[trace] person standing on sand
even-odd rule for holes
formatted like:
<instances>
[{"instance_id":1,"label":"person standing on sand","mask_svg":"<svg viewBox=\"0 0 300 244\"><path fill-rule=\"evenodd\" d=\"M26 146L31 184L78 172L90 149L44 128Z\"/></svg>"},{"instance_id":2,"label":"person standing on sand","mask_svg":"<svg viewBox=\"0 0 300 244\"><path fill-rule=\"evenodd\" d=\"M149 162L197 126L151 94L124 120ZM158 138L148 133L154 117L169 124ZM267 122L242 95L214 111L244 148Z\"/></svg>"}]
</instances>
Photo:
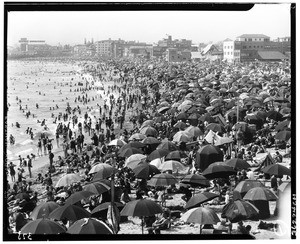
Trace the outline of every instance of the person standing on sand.
<instances>
[{"instance_id":1,"label":"person standing on sand","mask_svg":"<svg viewBox=\"0 0 300 244\"><path fill-rule=\"evenodd\" d=\"M32 160L28 154L27 156L28 160L27 165L30 179L31 177L32 179L31 167L32 169Z\"/></svg>"},{"instance_id":2,"label":"person standing on sand","mask_svg":"<svg viewBox=\"0 0 300 244\"><path fill-rule=\"evenodd\" d=\"M56 130L56 136L57 148L59 148L59 132L60 131Z\"/></svg>"},{"instance_id":3,"label":"person standing on sand","mask_svg":"<svg viewBox=\"0 0 300 244\"><path fill-rule=\"evenodd\" d=\"M15 172L16 174L14 167L17 165L15 165L11 162L10 161L9 170L11 177L12 182L15 182Z\"/></svg>"},{"instance_id":4,"label":"person standing on sand","mask_svg":"<svg viewBox=\"0 0 300 244\"><path fill-rule=\"evenodd\" d=\"M38 143L37 147L38 145L38 153L37 151L38 156L42 156L42 143L41 139L39 139Z\"/></svg>"}]
</instances>

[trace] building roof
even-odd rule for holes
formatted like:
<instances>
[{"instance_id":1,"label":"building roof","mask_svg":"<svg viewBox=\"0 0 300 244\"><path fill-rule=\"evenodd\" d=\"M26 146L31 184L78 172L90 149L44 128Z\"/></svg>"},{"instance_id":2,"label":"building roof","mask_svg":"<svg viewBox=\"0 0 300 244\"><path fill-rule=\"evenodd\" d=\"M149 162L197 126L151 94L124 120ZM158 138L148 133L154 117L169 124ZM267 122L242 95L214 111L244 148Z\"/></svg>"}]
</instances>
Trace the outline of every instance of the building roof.
<instances>
[{"instance_id":1,"label":"building roof","mask_svg":"<svg viewBox=\"0 0 300 244\"><path fill-rule=\"evenodd\" d=\"M234 41L228 38L223 41L223 42L232 41Z\"/></svg>"},{"instance_id":2,"label":"building roof","mask_svg":"<svg viewBox=\"0 0 300 244\"><path fill-rule=\"evenodd\" d=\"M287 56L286 56L280 52L278 51L259 51L257 52L259 56L261 59L272 60L278 60L287 59Z\"/></svg>"},{"instance_id":3,"label":"building roof","mask_svg":"<svg viewBox=\"0 0 300 244\"><path fill-rule=\"evenodd\" d=\"M219 51L217 47L216 46L212 44L208 44L202 51L202 53L204 56L207 52L212 51Z\"/></svg>"},{"instance_id":4,"label":"building roof","mask_svg":"<svg viewBox=\"0 0 300 244\"><path fill-rule=\"evenodd\" d=\"M191 58L194 59L201 59L205 57L200 53L202 52L191 52Z\"/></svg>"},{"instance_id":5,"label":"building roof","mask_svg":"<svg viewBox=\"0 0 300 244\"><path fill-rule=\"evenodd\" d=\"M269 38L271 37L261 34L243 34L243 35L236 37L239 38Z\"/></svg>"}]
</instances>

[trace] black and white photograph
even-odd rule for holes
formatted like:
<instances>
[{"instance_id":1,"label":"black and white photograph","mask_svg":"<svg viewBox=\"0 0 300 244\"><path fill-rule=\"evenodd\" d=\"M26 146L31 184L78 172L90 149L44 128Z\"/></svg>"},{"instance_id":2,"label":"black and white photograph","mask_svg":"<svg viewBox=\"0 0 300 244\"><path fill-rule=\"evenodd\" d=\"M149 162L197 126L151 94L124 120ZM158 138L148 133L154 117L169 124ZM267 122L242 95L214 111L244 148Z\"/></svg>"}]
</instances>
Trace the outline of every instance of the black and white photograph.
<instances>
[{"instance_id":1,"label":"black and white photograph","mask_svg":"<svg viewBox=\"0 0 300 244\"><path fill-rule=\"evenodd\" d=\"M296 70L295 66L296 56L296 4L285 2L224 3L176 2L105 3L97 2L4 2L3 137L3 226L3 241L138 240L290 240L296 238Z\"/></svg>"}]
</instances>

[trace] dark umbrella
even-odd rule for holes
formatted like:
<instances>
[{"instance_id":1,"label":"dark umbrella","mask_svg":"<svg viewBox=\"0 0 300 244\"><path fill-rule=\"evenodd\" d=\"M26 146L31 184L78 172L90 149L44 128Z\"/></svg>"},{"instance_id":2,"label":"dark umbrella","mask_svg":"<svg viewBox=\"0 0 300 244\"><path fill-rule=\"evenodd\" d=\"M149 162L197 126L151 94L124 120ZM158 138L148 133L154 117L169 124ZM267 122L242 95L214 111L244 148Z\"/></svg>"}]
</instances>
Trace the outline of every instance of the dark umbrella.
<instances>
[{"instance_id":1,"label":"dark umbrella","mask_svg":"<svg viewBox=\"0 0 300 244\"><path fill-rule=\"evenodd\" d=\"M225 160L225 164L231 167L239 169L246 169L250 168L250 165L246 162L248 161L238 158L233 158L231 159L230 159L226 161Z\"/></svg>"},{"instance_id":2,"label":"dark umbrella","mask_svg":"<svg viewBox=\"0 0 300 244\"><path fill-rule=\"evenodd\" d=\"M219 147L209 144L199 149L196 154L196 163L200 168L202 170L206 169L210 164L215 162L223 160L223 154Z\"/></svg>"},{"instance_id":3,"label":"dark umbrella","mask_svg":"<svg viewBox=\"0 0 300 244\"><path fill-rule=\"evenodd\" d=\"M144 162L139 164L135 167L132 169L136 177L136 178L143 179L147 179L151 176L155 174L159 174L161 172L155 166Z\"/></svg>"},{"instance_id":4,"label":"dark umbrella","mask_svg":"<svg viewBox=\"0 0 300 244\"><path fill-rule=\"evenodd\" d=\"M20 192L22 193L18 193L15 197L15 199L25 200L29 200L30 198L29 194L24 192Z\"/></svg>"},{"instance_id":5,"label":"dark umbrella","mask_svg":"<svg viewBox=\"0 0 300 244\"><path fill-rule=\"evenodd\" d=\"M130 136L128 140L130 141L133 140L142 140L147 137L143 134L139 133L136 133L134 134L131 136Z\"/></svg>"},{"instance_id":6,"label":"dark umbrella","mask_svg":"<svg viewBox=\"0 0 300 244\"><path fill-rule=\"evenodd\" d=\"M195 126L190 126L184 130L186 131L186 132L190 134L194 137L199 137L197 136L203 135L203 132L200 130L201 129Z\"/></svg>"},{"instance_id":7,"label":"dark umbrella","mask_svg":"<svg viewBox=\"0 0 300 244\"><path fill-rule=\"evenodd\" d=\"M274 110L272 110L267 113L267 117L276 121L281 121L283 117L284 116L280 113Z\"/></svg>"},{"instance_id":8,"label":"dark umbrella","mask_svg":"<svg viewBox=\"0 0 300 244\"><path fill-rule=\"evenodd\" d=\"M56 209L50 213L49 217L50 219L61 220L68 219L66 220L76 221L80 219L88 217L91 215L88 211L81 207L74 205L65 205Z\"/></svg>"},{"instance_id":9,"label":"dark umbrella","mask_svg":"<svg viewBox=\"0 0 300 244\"><path fill-rule=\"evenodd\" d=\"M284 130L279 132L275 135L275 139L283 141L288 141L291 137L291 131Z\"/></svg>"},{"instance_id":10,"label":"dark umbrella","mask_svg":"<svg viewBox=\"0 0 300 244\"><path fill-rule=\"evenodd\" d=\"M36 234L57 234L64 233L65 231L65 229L60 225L56 222L51 220L45 219L36 219L38 220L31 221L24 226L22 228L20 232L22 233L20 234L29 234L27 233Z\"/></svg>"},{"instance_id":11,"label":"dark umbrella","mask_svg":"<svg viewBox=\"0 0 300 244\"><path fill-rule=\"evenodd\" d=\"M144 199L139 199L141 200L137 200L131 201L127 203L126 204L120 214L123 216L134 216L141 217L152 216L159 213L163 213L163 211L162 207L153 201L152 200ZM143 217L142 219L142 234L143 232Z\"/></svg>"},{"instance_id":12,"label":"dark umbrella","mask_svg":"<svg viewBox=\"0 0 300 244\"><path fill-rule=\"evenodd\" d=\"M162 142L159 146L158 144L157 149L165 149L169 151L174 151L178 150L178 148L176 144L170 141L166 141Z\"/></svg>"},{"instance_id":13,"label":"dark umbrella","mask_svg":"<svg viewBox=\"0 0 300 244\"><path fill-rule=\"evenodd\" d=\"M210 184L209 180L204 177L203 175L195 174L188 174L190 175L186 175L181 181L182 183L189 184L192 186L201 186L206 187L210 186Z\"/></svg>"},{"instance_id":14,"label":"dark umbrella","mask_svg":"<svg viewBox=\"0 0 300 244\"><path fill-rule=\"evenodd\" d=\"M236 172L232 167L228 166L223 163L224 164L220 164L212 163L214 164L209 165L202 173L205 177L209 179L220 178L225 178L236 173Z\"/></svg>"},{"instance_id":15,"label":"dark umbrella","mask_svg":"<svg viewBox=\"0 0 300 244\"><path fill-rule=\"evenodd\" d=\"M189 210L185 213L183 215L181 218L184 222L191 223L199 223L200 225L200 235L202 232L202 225L209 224L216 224L221 221L220 220L217 214L212 209L205 207L200 207L196 208L193 208Z\"/></svg>"},{"instance_id":16,"label":"dark umbrella","mask_svg":"<svg viewBox=\"0 0 300 244\"><path fill-rule=\"evenodd\" d=\"M95 195L95 193L87 191L79 191L74 193L66 200L65 205L71 205L76 203L93 195Z\"/></svg>"},{"instance_id":17,"label":"dark umbrella","mask_svg":"<svg viewBox=\"0 0 300 244\"><path fill-rule=\"evenodd\" d=\"M175 124L174 125L173 127L181 129L181 130L186 128L187 127L186 123L182 122L183 121L179 121Z\"/></svg>"},{"instance_id":18,"label":"dark umbrella","mask_svg":"<svg viewBox=\"0 0 300 244\"><path fill-rule=\"evenodd\" d=\"M110 188L107 184L100 182L94 182L89 184L88 184L84 186L83 185L83 190L95 193L95 194L100 195L105 192L110 190Z\"/></svg>"},{"instance_id":19,"label":"dark umbrella","mask_svg":"<svg viewBox=\"0 0 300 244\"><path fill-rule=\"evenodd\" d=\"M157 136L158 133L156 129L150 126L148 126L143 128L140 130L140 134L141 133L147 136L153 136L153 137Z\"/></svg>"},{"instance_id":20,"label":"dark umbrella","mask_svg":"<svg viewBox=\"0 0 300 244\"><path fill-rule=\"evenodd\" d=\"M133 147L131 148L127 148L122 150L118 155L120 157L128 157L134 154L143 154L143 151L137 148L133 148Z\"/></svg>"},{"instance_id":21,"label":"dark umbrella","mask_svg":"<svg viewBox=\"0 0 300 244\"><path fill-rule=\"evenodd\" d=\"M72 234L113 234L113 232L109 226L105 223L104 222L94 218L84 218L77 221L71 226L69 228L67 232L67 233Z\"/></svg>"},{"instance_id":22,"label":"dark umbrella","mask_svg":"<svg viewBox=\"0 0 300 244\"><path fill-rule=\"evenodd\" d=\"M281 122L275 127L276 132L277 131L281 131L284 130L288 128L291 122L290 120L286 120Z\"/></svg>"},{"instance_id":23,"label":"dark umbrella","mask_svg":"<svg viewBox=\"0 0 300 244\"><path fill-rule=\"evenodd\" d=\"M156 144L160 144L160 141L154 137L149 136L147 137L146 138L142 140L142 143L146 144L147 146L147 144L150 145Z\"/></svg>"},{"instance_id":24,"label":"dark umbrella","mask_svg":"<svg viewBox=\"0 0 300 244\"><path fill-rule=\"evenodd\" d=\"M279 176L288 175L290 176L291 174L291 170L288 168L279 164L273 164L271 165L270 165L262 169L263 172L267 174L272 175Z\"/></svg>"},{"instance_id":25,"label":"dark umbrella","mask_svg":"<svg viewBox=\"0 0 300 244\"><path fill-rule=\"evenodd\" d=\"M187 153L181 152L183 151L175 150L177 151L173 151L168 154L165 158L166 162L168 160L175 160L179 161L182 159L180 158L185 158L189 156L185 154Z\"/></svg>"},{"instance_id":26,"label":"dark umbrella","mask_svg":"<svg viewBox=\"0 0 300 244\"><path fill-rule=\"evenodd\" d=\"M202 192L204 193L199 193L190 198L190 199L187 203L185 207L187 209L195 207L200 207L200 205L213 199L217 197L219 197L219 195L214 193L208 192Z\"/></svg>"},{"instance_id":27,"label":"dark umbrella","mask_svg":"<svg viewBox=\"0 0 300 244\"><path fill-rule=\"evenodd\" d=\"M158 158L161 158L169 154L170 151L166 149L157 149L155 150L148 156L148 160L151 161Z\"/></svg>"},{"instance_id":28,"label":"dark umbrella","mask_svg":"<svg viewBox=\"0 0 300 244\"><path fill-rule=\"evenodd\" d=\"M45 202L40 204L36 207L35 208L32 212L30 216L30 218L34 220L42 218L47 218L52 211L61 206L57 204L57 203L53 201L48 201L50 202Z\"/></svg>"},{"instance_id":29,"label":"dark umbrella","mask_svg":"<svg viewBox=\"0 0 300 244\"><path fill-rule=\"evenodd\" d=\"M225 132L225 130L224 126L221 125L217 123L210 123L206 128L206 130L211 130L215 132L219 132L221 133Z\"/></svg>"},{"instance_id":30,"label":"dark umbrella","mask_svg":"<svg viewBox=\"0 0 300 244\"><path fill-rule=\"evenodd\" d=\"M173 185L179 182L177 180L173 175L169 174L163 173L162 174L158 174L153 176L148 183L148 185L156 187L159 186L164 186Z\"/></svg>"},{"instance_id":31,"label":"dark umbrella","mask_svg":"<svg viewBox=\"0 0 300 244\"><path fill-rule=\"evenodd\" d=\"M130 142L123 146L118 150L118 154L119 154L124 150L130 148L134 148L139 149L143 147L144 147L146 146L142 143L138 141L130 141ZM144 135L143 140L145 137Z\"/></svg>"},{"instance_id":32,"label":"dark umbrella","mask_svg":"<svg viewBox=\"0 0 300 244\"><path fill-rule=\"evenodd\" d=\"M164 114L164 113L170 109L170 107L168 106L164 107L162 107L158 109L158 113Z\"/></svg>"},{"instance_id":33,"label":"dark umbrella","mask_svg":"<svg viewBox=\"0 0 300 244\"><path fill-rule=\"evenodd\" d=\"M237 130L241 129L241 131L245 132L246 131L248 127L248 123L244 122L238 122L233 126L235 130Z\"/></svg>"},{"instance_id":34,"label":"dark umbrella","mask_svg":"<svg viewBox=\"0 0 300 244\"><path fill-rule=\"evenodd\" d=\"M94 208L91 213L93 217L94 216L97 216L103 212L103 215L106 216L107 216L107 211L108 209L111 204L111 202L105 202L101 204ZM125 205L119 202L115 202L115 206L119 209L122 209L124 206Z\"/></svg>"},{"instance_id":35,"label":"dark umbrella","mask_svg":"<svg viewBox=\"0 0 300 244\"><path fill-rule=\"evenodd\" d=\"M264 187L264 186L260 181L252 180L246 180L239 182L237 186L235 187L234 191L239 192L242 196L247 193L250 189L257 187Z\"/></svg>"},{"instance_id":36,"label":"dark umbrella","mask_svg":"<svg viewBox=\"0 0 300 244\"><path fill-rule=\"evenodd\" d=\"M252 204L247 201L241 200L237 200L227 204L223 207L221 217L229 219L232 223L239 222L237 221L249 219L257 220L259 214L259 210Z\"/></svg>"},{"instance_id":37,"label":"dark umbrella","mask_svg":"<svg viewBox=\"0 0 300 244\"><path fill-rule=\"evenodd\" d=\"M250 189L243 198L245 200L257 201L258 200L270 201L274 201L278 199L278 198L270 189L263 187L257 187Z\"/></svg>"}]
</instances>

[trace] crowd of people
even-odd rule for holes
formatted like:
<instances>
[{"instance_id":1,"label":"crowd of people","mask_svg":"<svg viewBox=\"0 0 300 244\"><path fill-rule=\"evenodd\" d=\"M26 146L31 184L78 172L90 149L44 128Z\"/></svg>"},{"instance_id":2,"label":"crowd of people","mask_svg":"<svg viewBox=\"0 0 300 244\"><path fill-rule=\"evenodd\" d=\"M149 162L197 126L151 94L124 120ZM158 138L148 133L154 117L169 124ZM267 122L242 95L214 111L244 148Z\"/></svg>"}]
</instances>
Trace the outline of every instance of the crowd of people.
<instances>
[{"instance_id":1,"label":"crowd of people","mask_svg":"<svg viewBox=\"0 0 300 244\"><path fill-rule=\"evenodd\" d=\"M165 210L160 219L151 216L144 220L149 233L159 233L170 226L170 209L165 203L171 194L182 194L182 201L187 202L192 196L192 189L185 186L168 186L166 192L164 187L150 187L147 183L148 178L139 179L126 163L127 156L119 156L122 145L109 145L113 141L118 139L128 145L133 142L140 143L138 150L147 157L146 161L150 164L149 155L162 143L171 142L180 154L179 162L187 169L186 174L201 174L203 170L197 157L198 151L206 145L213 144L215 137L229 138L231 142L218 145L222 152L224 161L234 157L245 160L253 167L260 165L255 160L257 154L268 152L273 149L277 152L273 156L275 163L282 163L284 158L290 158L290 140L279 140L275 138L279 126L285 121L290 121L291 80L289 62L263 63L259 62L235 64L223 63L180 63L172 64L162 61L133 60L123 59L104 62L97 65L98 72L89 71L95 80L104 83L113 82L113 85L97 87L91 81L86 87L80 86L71 89L79 94L72 104L68 102L64 113L56 113L55 108L51 109L56 129L54 138L50 138L46 133L40 134L37 143L37 157L48 155L49 165L46 174L31 171L36 156L32 154L23 159L20 155L18 166L9 161L8 172L12 183L7 185L7 200L9 208L9 229L18 232L30 219L30 214L41 201L53 201L62 206L68 198L75 192L83 190L83 186L95 180L90 171L96 164L109 164L117 170L114 174L115 193L114 200L125 204L134 199L149 198L161 203ZM260 173L250 169L237 169L237 173L230 177L211 179L211 186L199 190L217 193L221 196L213 200L212 204L228 204L232 199L232 191L238 183L246 179L260 179L269 180L275 193L283 178ZM57 175L76 173L84 175L81 182L57 188L52 180ZM90 211L100 204L111 200L110 191L77 203ZM198 133L176 140L174 136L190 127L199 129ZM251 228L242 226L240 222L236 232L249 233ZM46 190L43 194L34 190L34 184L42 184ZM159 142L148 144L142 142L145 137L154 138ZM52 141L56 141L56 148L63 150L63 155L56 155ZM95 96L88 95L91 90L97 90L103 92ZM29 127L25 132L33 138L32 132ZM285 123L284 129L289 130L290 123ZM208 140L209 133L213 133L212 142ZM278 152L284 148L285 154Z\"/></svg>"}]
</instances>

